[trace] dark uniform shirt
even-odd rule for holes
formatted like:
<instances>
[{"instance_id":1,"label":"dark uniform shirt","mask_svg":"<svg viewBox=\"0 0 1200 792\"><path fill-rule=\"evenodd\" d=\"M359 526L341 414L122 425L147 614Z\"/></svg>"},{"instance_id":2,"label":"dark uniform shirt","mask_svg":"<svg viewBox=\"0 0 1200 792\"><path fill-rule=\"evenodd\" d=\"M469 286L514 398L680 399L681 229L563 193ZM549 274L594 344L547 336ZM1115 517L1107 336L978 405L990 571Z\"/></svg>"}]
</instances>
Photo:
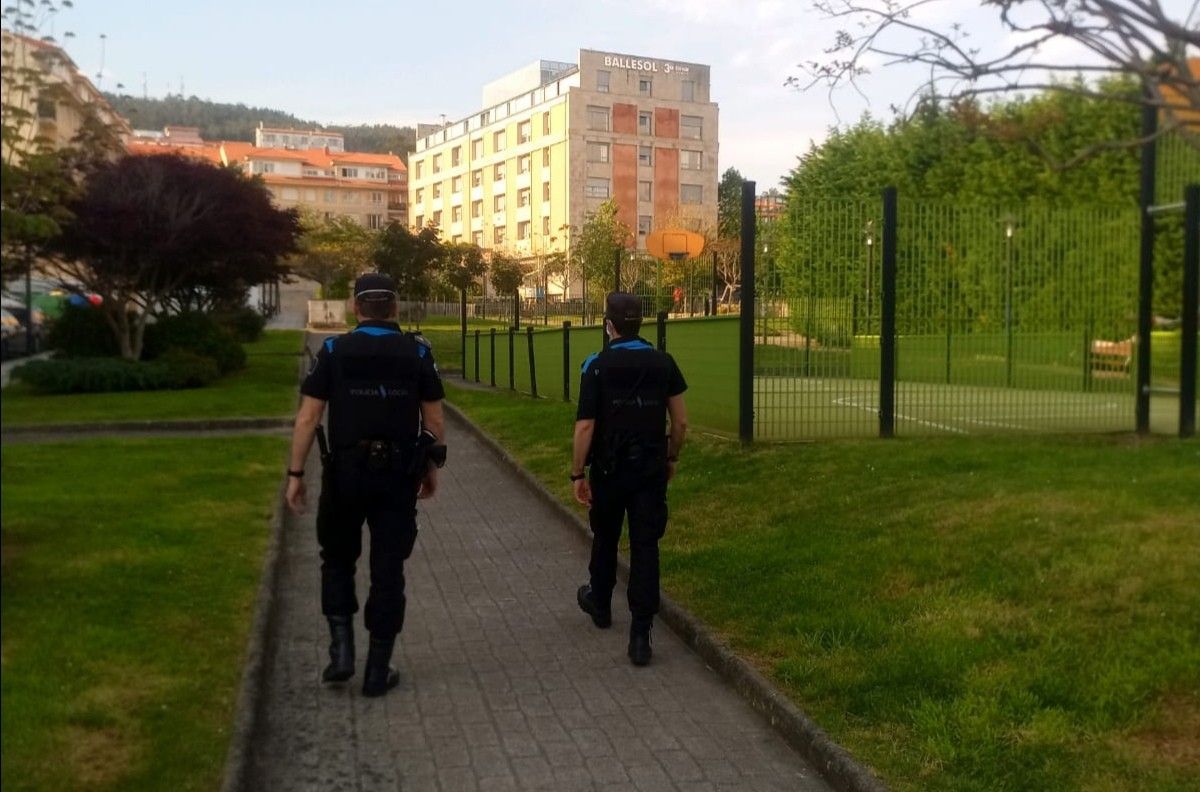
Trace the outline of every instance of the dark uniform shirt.
<instances>
[{"instance_id":1,"label":"dark uniform shirt","mask_svg":"<svg viewBox=\"0 0 1200 792\"><path fill-rule=\"evenodd\" d=\"M404 441L415 437L420 431L420 403L444 399L444 391L430 345L422 337L401 331L397 323L371 320L361 323L354 331L325 340L301 389L301 394L329 402L330 441L336 447L345 447L366 440Z\"/></svg>"},{"instance_id":2,"label":"dark uniform shirt","mask_svg":"<svg viewBox=\"0 0 1200 792\"><path fill-rule=\"evenodd\" d=\"M687 385L673 358L639 337L617 340L605 350L590 356L583 364L577 420L595 419L596 423L591 450L593 460L603 458L606 453L615 453L632 444L648 450L665 451L666 441L667 399L685 392Z\"/></svg>"}]
</instances>

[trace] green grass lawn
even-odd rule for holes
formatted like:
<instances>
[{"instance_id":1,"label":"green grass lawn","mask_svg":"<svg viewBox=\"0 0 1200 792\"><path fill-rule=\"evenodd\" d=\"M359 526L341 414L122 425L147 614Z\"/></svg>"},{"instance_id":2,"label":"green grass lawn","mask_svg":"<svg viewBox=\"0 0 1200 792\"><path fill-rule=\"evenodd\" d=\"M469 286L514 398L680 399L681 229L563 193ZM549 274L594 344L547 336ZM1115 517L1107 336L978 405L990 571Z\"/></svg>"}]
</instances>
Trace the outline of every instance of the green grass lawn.
<instances>
[{"instance_id":1,"label":"green grass lawn","mask_svg":"<svg viewBox=\"0 0 1200 792\"><path fill-rule=\"evenodd\" d=\"M662 546L663 586L770 677L839 741L899 790L1192 790L1200 783L1200 514L1200 443L1124 436L937 438L741 448L723 440L696 437L686 448L671 493L672 519ZM450 396L560 497L567 500L572 406L452 387Z\"/></svg>"},{"instance_id":2,"label":"green grass lawn","mask_svg":"<svg viewBox=\"0 0 1200 792\"><path fill-rule=\"evenodd\" d=\"M6 790L213 790L219 786L274 499L287 444L284 438L256 436L203 439L123 439L6 446L3 452L2 553L3 689L1 786Z\"/></svg>"},{"instance_id":3,"label":"green grass lawn","mask_svg":"<svg viewBox=\"0 0 1200 792\"><path fill-rule=\"evenodd\" d=\"M243 370L222 378L205 388L184 390L52 395L36 394L21 382L15 382L4 390L0 406L0 423L8 425L163 419L185 419L288 416L295 410L297 395L297 377L302 361L302 333L298 331L267 331L259 341L245 345L248 363Z\"/></svg>"}]
</instances>

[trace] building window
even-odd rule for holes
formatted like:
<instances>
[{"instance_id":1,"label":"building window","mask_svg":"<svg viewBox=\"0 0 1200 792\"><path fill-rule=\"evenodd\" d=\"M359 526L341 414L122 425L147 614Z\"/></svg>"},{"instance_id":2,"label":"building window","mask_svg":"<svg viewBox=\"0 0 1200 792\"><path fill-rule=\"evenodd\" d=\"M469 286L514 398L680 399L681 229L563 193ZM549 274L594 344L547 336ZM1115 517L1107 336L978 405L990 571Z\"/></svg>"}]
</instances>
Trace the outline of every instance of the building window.
<instances>
[{"instance_id":1,"label":"building window","mask_svg":"<svg viewBox=\"0 0 1200 792\"><path fill-rule=\"evenodd\" d=\"M518 174L523 174L528 173L531 167L531 155L527 154L517 158Z\"/></svg>"},{"instance_id":2,"label":"building window","mask_svg":"<svg viewBox=\"0 0 1200 792\"><path fill-rule=\"evenodd\" d=\"M383 201L383 193L379 191L372 191L370 194L370 202L373 204L381 204Z\"/></svg>"},{"instance_id":3,"label":"building window","mask_svg":"<svg viewBox=\"0 0 1200 792\"><path fill-rule=\"evenodd\" d=\"M424 228L424 215L417 215L415 218L415 226L418 228Z\"/></svg>"},{"instance_id":4,"label":"building window","mask_svg":"<svg viewBox=\"0 0 1200 792\"><path fill-rule=\"evenodd\" d=\"M420 203L424 202L424 188L417 188L415 191L415 202Z\"/></svg>"},{"instance_id":5,"label":"building window","mask_svg":"<svg viewBox=\"0 0 1200 792\"><path fill-rule=\"evenodd\" d=\"M435 154L432 158L432 173L435 174L439 173L441 170L441 154Z\"/></svg>"},{"instance_id":6,"label":"building window","mask_svg":"<svg viewBox=\"0 0 1200 792\"><path fill-rule=\"evenodd\" d=\"M441 188L442 186L440 182L439 182L432 185L432 198L437 199L441 198Z\"/></svg>"},{"instance_id":7,"label":"building window","mask_svg":"<svg viewBox=\"0 0 1200 792\"><path fill-rule=\"evenodd\" d=\"M315 189L306 189L305 194L305 200L310 203L315 203L317 198L317 194Z\"/></svg>"},{"instance_id":8,"label":"building window","mask_svg":"<svg viewBox=\"0 0 1200 792\"><path fill-rule=\"evenodd\" d=\"M610 180L606 178L589 177L586 182L585 187L585 196L592 198L602 198L606 199L610 197Z\"/></svg>"},{"instance_id":9,"label":"building window","mask_svg":"<svg viewBox=\"0 0 1200 792\"><path fill-rule=\"evenodd\" d=\"M609 163L610 147L608 143L592 142L586 143L587 161L601 163Z\"/></svg>"},{"instance_id":10,"label":"building window","mask_svg":"<svg viewBox=\"0 0 1200 792\"><path fill-rule=\"evenodd\" d=\"M462 152L462 146L457 146L452 149L451 156L451 163L454 168L461 164Z\"/></svg>"},{"instance_id":11,"label":"building window","mask_svg":"<svg viewBox=\"0 0 1200 792\"><path fill-rule=\"evenodd\" d=\"M453 206L451 212L452 210L452 222L456 223L460 223L462 220L462 206Z\"/></svg>"},{"instance_id":12,"label":"building window","mask_svg":"<svg viewBox=\"0 0 1200 792\"><path fill-rule=\"evenodd\" d=\"M650 202L652 199L652 181L638 181L638 200L642 202Z\"/></svg>"},{"instance_id":13,"label":"building window","mask_svg":"<svg viewBox=\"0 0 1200 792\"><path fill-rule=\"evenodd\" d=\"M639 78L638 83L638 90L639 94L648 97L652 95L652 80L648 78Z\"/></svg>"},{"instance_id":14,"label":"building window","mask_svg":"<svg viewBox=\"0 0 1200 792\"><path fill-rule=\"evenodd\" d=\"M505 162L501 162L494 165L493 172L493 181L501 181L505 179Z\"/></svg>"},{"instance_id":15,"label":"building window","mask_svg":"<svg viewBox=\"0 0 1200 792\"><path fill-rule=\"evenodd\" d=\"M638 112L638 133L641 135L653 135L653 122L652 124L653 114L650 112Z\"/></svg>"},{"instance_id":16,"label":"building window","mask_svg":"<svg viewBox=\"0 0 1200 792\"><path fill-rule=\"evenodd\" d=\"M596 91L602 93L608 93L610 89L611 72L607 71L597 71L596 76Z\"/></svg>"},{"instance_id":17,"label":"building window","mask_svg":"<svg viewBox=\"0 0 1200 792\"><path fill-rule=\"evenodd\" d=\"M518 191L518 207L526 207L530 205L531 192L530 188L525 188Z\"/></svg>"},{"instance_id":18,"label":"building window","mask_svg":"<svg viewBox=\"0 0 1200 792\"><path fill-rule=\"evenodd\" d=\"M478 169L471 172L471 183L473 188L482 187L482 169Z\"/></svg>"},{"instance_id":19,"label":"building window","mask_svg":"<svg viewBox=\"0 0 1200 792\"><path fill-rule=\"evenodd\" d=\"M326 203L336 203L336 191L331 189L326 189L324 192L324 199Z\"/></svg>"},{"instance_id":20,"label":"building window","mask_svg":"<svg viewBox=\"0 0 1200 792\"><path fill-rule=\"evenodd\" d=\"M432 221L433 225L441 227L442 222L442 210L435 210L432 215Z\"/></svg>"},{"instance_id":21,"label":"building window","mask_svg":"<svg viewBox=\"0 0 1200 792\"><path fill-rule=\"evenodd\" d=\"M378 214L367 214L367 227L370 229L378 229L382 227L382 215Z\"/></svg>"},{"instance_id":22,"label":"building window","mask_svg":"<svg viewBox=\"0 0 1200 792\"><path fill-rule=\"evenodd\" d=\"M347 191L342 194L343 203L357 203L357 193L351 191Z\"/></svg>"},{"instance_id":23,"label":"building window","mask_svg":"<svg viewBox=\"0 0 1200 792\"><path fill-rule=\"evenodd\" d=\"M504 149L506 144L506 135L504 130L493 133L493 151L500 151Z\"/></svg>"},{"instance_id":24,"label":"building window","mask_svg":"<svg viewBox=\"0 0 1200 792\"><path fill-rule=\"evenodd\" d=\"M702 152L698 151L682 150L680 153L680 168L686 170L700 170L702 167Z\"/></svg>"},{"instance_id":25,"label":"building window","mask_svg":"<svg viewBox=\"0 0 1200 792\"><path fill-rule=\"evenodd\" d=\"M462 192L462 176L455 176L452 180L452 193L458 194Z\"/></svg>"},{"instance_id":26,"label":"building window","mask_svg":"<svg viewBox=\"0 0 1200 792\"><path fill-rule=\"evenodd\" d=\"M638 165L649 166L653 164L652 147L648 146L639 146L638 151Z\"/></svg>"},{"instance_id":27,"label":"building window","mask_svg":"<svg viewBox=\"0 0 1200 792\"><path fill-rule=\"evenodd\" d=\"M551 135L551 113L547 111L548 112L543 113L542 120L542 135Z\"/></svg>"},{"instance_id":28,"label":"building window","mask_svg":"<svg viewBox=\"0 0 1200 792\"><path fill-rule=\"evenodd\" d=\"M478 247L482 247L483 243L483 231L473 231L472 234L472 243Z\"/></svg>"},{"instance_id":29,"label":"building window","mask_svg":"<svg viewBox=\"0 0 1200 792\"><path fill-rule=\"evenodd\" d=\"M505 211L506 205L506 195L502 193L494 196L494 212L501 212Z\"/></svg>"},{"instance_id":30,"label":"building window","mask_svg":"<svg viewBox=\"0 0 1200 792\"><path fill-rule=\"evenodd\" d=\"M603 131L609 131L610 127L610 113L609 108L598 106L587 106L587 128L592 130Z\"/></svg>"},{"instance_id":31,"label":"building window","mask_svg":"<svg viewBox=\"0 0 1200 792\"><path fill-rule=\"evenodd\" d=\"M359 178L359 169L355 167L341 167L339 173L342 178ZM435 166L435 173L437 169Z\"/></svg>"},{"instance_id":32,"label":"building window","mask_svg":"<svg viewBox=\"0 0 1200 792\"><path fill-rule=\"evenodd\" d=\"M517 224L517 240L523 240L528 239L530 234L530 221L522 221Z\"/></svg>"},{"instance_id":33,"label":"building window","mask_svg":"<svg viewBox=\"0 0 1200 792\"><path fill-rule=\"evenodd\" d=\"M551 198L551 186L549 182L543 182L543 201L549 201Z\"/></svg>"},{"instance_id":34,"label":"building window","mask_svg":"<svg viewBox=\"0 0 1200 792\"><path fill-rule=\"evenodd\" d=\"M418 179L422 178L423 174L423 160L417 160L414 165L414 177Z\"/></svg>"},{"instance_id":35,"label":"building window","mask_svg":"<svg viewBox=\"0 0 1200 792\"><path fill-rule=\"evenodd\" d=\"M542 232L543 236L548 236L550 233L550 219L547 215L542 218Z\"/></svg>"},{"instance_id":36,"label":"building window","mask_svg":"<svg viewBox=\"0 0 1200 792\"><path fill-rule=\"evenodd\" d=\"M482 200L472 201L471 210L471 214L472 218L481 218L483 210L482 209L483 204Z\"/></svg>"},{"instance_id":37,"label":"building window","mask_svg":"<svg viewBox=\"0 0 1200 792\"><path fill-rule=\"evenodd\" d=\"M482 138L476 138L471 143L471 155L473 159L477 159L482 158L484 154L483 145L484 142Z\"/></svg>"},{"instance_id":38,"label":"building window","mask_svg":"<svg viewBox=\"0 0 1200 792\"><path fill-rule=\"evenodd\" d=\"M505 225L496 225L493 230L493 240L494 244L499 245L505 243L506 229Z\"/></svg>"},{"instance_id":39,"label":"building window","mask_svg":"<svg viewBox=\"0 0 1200 792\"><path fill-rule=\"evenodd\" d=\"M460 244L462 240L462 235L454 235L452 238L452 243L456 245Z\"/></svg>"},{"instance_id":40,"label":"building window","mask_svg":"<svg viewBox=\"0 0 1200 792\"><path fill-rule=\"evenodd\" d=\"M527 120L518 124L517 129L518 144L528 143L532 139L531 125L531 121Z\"/></svg>"},{"instance_id":41,"label":"building window","mask_svg":"<svg viewBox=\"0 0 1200 792\"><path fill-rule=\"evenodd\" d=\"M282 199L287 200L298 200L299 194L297 188L291 187L283 187L281 195Z\"/></svg>"},{"instance_id":42,"label":"building window","mask_svg":"<svg viewBox=\"0 0 1200 792\"><path fill-rule=\"evenodd\" d=\"M702 118L695 116L681 116L680 121L680 138L702 140Z\"/></svg>"},{"instance_id":43,"label":"building window","mask_svg":"<svg viewBox=\"0 0 1200 792\"><path fill-rule=\"evenodd\" d=\"M703 203L703 185L681 184L680 189L680 203L692 205Z\"/></svg>"},{"instance_id":44,"label":"building window","mask_svg":"<svg viewBox=\"0 0 1200 792\"><path fill-rule=\"evenodd\" d=\"M548 168L551 164L551 149L547 147L542 150L542 166Z\"/></svg>"},{"instance_id":45,"label":"building window","mask_svg":"<svg viewBox=\"0 0 1200 792\"><path fill-rule=\"evenodd\" d=\"M681 100L685 102L695 102L695 82L690 80L686 80L681 82Z\"/></svg>"},{"instance_id":46,"label":"building window","mask_svg":"<svg viewBox=\"0 0 1200 792\"><path fill-rule=\"evenodd\" d=\"M274 173L275 169L275 164L271 162L256 161L252 163L252 172L258 174L265 174Z\"/></svg>"},{"instance_id":47,"label":"building window","mask_svg":"<svg viewBox=\"0 0 1200 792\"><path fill-rule=\"evenodd\" d=\"M651 230L651 215L638 215L638 232L639 236L645 236L649 234Z\"/></svg>"}]
</instances>

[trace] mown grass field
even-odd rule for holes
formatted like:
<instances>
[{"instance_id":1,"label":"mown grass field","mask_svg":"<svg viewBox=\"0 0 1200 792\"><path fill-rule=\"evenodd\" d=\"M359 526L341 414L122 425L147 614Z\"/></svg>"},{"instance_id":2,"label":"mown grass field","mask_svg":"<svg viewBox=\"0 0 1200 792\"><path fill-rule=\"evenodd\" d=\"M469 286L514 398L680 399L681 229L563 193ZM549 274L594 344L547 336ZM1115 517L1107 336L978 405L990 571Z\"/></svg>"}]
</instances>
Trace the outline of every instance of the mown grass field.
<instances>
[{"instance_id":1,"label":"mown grass field","mask_svg":"<svg viewBox=\"0 0 1200 792\"><path fill-rule=\"evenodd\" d=\"M5 790L212 790L219 787L272 511L286 451L285 438L256 436L172 439L121 439L4 446L2 469L2 590L3 652L0 783Z\"/></svg>"},{"instance_id":2,"label":"mown grass field","mask_svg":"<svg viewBox=\"0 0 1200 792\"><path fill-rule=\"evenodd\" d=\"M672 519L662 546L663 586L765 673L838 740L898 790L1194 790L1200 783L1200 517L1200 442L1111 435L1070 437L949 437L742 448L722 440L696 436L685 449L670 497ZM567 500L572 405L451 387L451 397L561 498Z\"/></svg>"},{"instance_id":3,"label":"mown grass field","mask_svg":"<svg viewBox=\"0 0 1200 792\"><path fill-rule=\"evenodd\" d=\"M186 390L50 395L37 394L18 381L5 388L0 403L0 423L7 425L167 419L187 419L289 416L296 407L296 382L302 363L302 331L267 331L259 341L245 345L247 356L246 367L203 388Z\"/></svg>"}]
</instances>

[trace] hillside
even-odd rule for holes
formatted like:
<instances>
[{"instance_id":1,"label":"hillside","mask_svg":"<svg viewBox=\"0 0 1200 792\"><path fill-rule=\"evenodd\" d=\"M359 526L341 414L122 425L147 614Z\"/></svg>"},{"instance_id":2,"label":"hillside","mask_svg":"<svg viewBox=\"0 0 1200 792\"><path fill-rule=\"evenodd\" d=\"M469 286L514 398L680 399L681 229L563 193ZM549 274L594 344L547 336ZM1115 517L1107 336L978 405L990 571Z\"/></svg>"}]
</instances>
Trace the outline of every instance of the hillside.
<instances>
[{"instance_id":1,"label":"hillside","mask_svg":"<svg viewBox=\"0 0 1200 792\"><path fill-rule=\"evenodd\" d=\"M170 96L165 98L142 98L129 95L105 94L108 100L135 128L159 130L168 125L199 126L201 136L207 140L236 140L253 141L255 128L261 122L269 126L304 128L320 128L343 133L347 150L380 153L392 152L404 156L415 147L415 131L412 127L383 124L340 125L322 125L279 110L206 100L195 97Z\"/></svg>"}]
</instances>

